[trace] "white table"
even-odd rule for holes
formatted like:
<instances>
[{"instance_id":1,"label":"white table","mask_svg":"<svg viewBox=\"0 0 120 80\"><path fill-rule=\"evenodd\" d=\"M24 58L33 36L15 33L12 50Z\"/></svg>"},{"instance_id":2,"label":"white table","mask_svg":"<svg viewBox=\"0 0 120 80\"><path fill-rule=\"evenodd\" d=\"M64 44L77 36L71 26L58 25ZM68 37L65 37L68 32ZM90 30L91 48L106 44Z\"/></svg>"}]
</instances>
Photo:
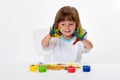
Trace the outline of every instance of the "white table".
<instances>
[{"instance_id":1,"label":"white table","mask_svg":"<svg viewBox=\"0 0 120 80\"><path fill-rule=\"evenodd\" d=\"M65 70L59 71L54 71L50 70L44 73L40 73L38 72L34 73L29 71L29 65L31 65L30 61L29 63L18 62L20 63L15 62L17 63L1 63L0 70L0 80L120 80L120 64L93 64L89 65L91 66L91 72L83 72L82 69L78 70L74 73L69 73Z\"/></svg>"}]
</instances>

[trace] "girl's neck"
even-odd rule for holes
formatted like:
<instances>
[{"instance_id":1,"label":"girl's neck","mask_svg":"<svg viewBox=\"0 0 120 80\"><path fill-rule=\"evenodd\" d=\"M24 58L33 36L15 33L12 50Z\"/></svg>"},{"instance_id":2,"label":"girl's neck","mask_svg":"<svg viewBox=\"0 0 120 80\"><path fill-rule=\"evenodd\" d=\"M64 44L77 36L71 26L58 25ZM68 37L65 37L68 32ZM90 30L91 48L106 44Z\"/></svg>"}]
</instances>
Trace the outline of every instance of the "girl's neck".
<instances>
[{"instance_id":1,"label":"girl's neck","mask_svg":"<svg viewBox=\"0 0 120 80\"><path fill-rule=\"evenodd\" d=\"M69 36L71 37L61 35L61 40L65 41L66 42L70 42L74 40L76 38L72 36Z\"/></svg>"},{"instance_id":2,"label":"girl's neck","mask_svg":"<svg viewBox=\"0 0 120 80\"><path fill-rule=\"evenodd\" d=\"M71 40L69 39L73 38L73 35L67 36L62 35L63 38L67 40Z\"/></svg>"}]
</instances>

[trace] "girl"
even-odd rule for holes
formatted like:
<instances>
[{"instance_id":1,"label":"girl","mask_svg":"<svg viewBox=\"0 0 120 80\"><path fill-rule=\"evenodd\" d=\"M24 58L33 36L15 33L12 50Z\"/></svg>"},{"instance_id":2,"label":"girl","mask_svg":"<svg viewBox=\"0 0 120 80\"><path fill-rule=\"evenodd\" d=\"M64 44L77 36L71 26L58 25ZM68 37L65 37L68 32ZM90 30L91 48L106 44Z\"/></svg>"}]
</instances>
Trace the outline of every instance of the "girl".
<instances>
[{"instance_id":1,"label":"girl","mask_svg":"<svg viewBox=\"0 0 120 80\"><path fill-rule=\"evenodd\" d=\"M57 63L68 62L75 62L79 63L81 62L81 58L83 53L87 53L91 50L93 46L91 42L86 38L86 35L82 36L83 37L78 37L78 35L74 33L78 32L77 31L77 29L82 29L82 30L82 34L84 34L87 32L83 29L82 28L81 25L78 12L76 9L76 8L69 6L65 6L63 7L57 12L54 23L53 29L50 31L54 31L49 33L51 34L46 35L43 39L41 43L44 50L48 51L49 50L53 50L53 62ZM55 32L56 28L60 30L57 34L61 35L60 36L60 38L54 37Z\"/></svg>"}]
</instances>

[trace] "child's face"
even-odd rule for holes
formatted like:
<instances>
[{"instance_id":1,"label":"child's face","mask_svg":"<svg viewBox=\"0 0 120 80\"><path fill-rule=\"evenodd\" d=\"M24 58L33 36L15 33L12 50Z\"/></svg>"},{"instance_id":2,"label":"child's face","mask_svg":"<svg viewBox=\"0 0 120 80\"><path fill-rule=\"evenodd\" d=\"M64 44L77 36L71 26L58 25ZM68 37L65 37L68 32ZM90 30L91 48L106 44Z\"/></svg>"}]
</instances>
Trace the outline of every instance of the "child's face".
<instances>
[{"instance_id":1,"label":"child's face","mask_svg":"<svg viewBox=\"0 0 120 80\"><path fill-rule=\"evenodd\" d=\"M61 27L60 31L62 34L62 35L67 37L68 36L72 36L73 33L76 27L76 23L73 21L68 21L64 20L66 21L61 21L59 24L60 28Z\"/></svg>"}]
</instances>

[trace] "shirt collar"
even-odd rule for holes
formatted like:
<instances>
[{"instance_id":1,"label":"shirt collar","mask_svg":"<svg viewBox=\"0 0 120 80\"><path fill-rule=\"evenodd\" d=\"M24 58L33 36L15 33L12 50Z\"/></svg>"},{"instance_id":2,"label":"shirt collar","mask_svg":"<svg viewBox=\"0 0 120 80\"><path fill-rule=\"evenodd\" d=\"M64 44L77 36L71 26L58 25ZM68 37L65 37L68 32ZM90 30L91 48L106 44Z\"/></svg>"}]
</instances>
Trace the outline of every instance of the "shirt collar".
<instances>
[{"instance_id":1,"label":"shirt collar","mask_svg":"<svg viewBox=\"0 0 120 80\"><path fill-rule=\"evenodd\" d=\"M70 42L74 40L75 38L75 36L70 39L66 39L62 36L61 35L61 40L62 40L66 42Z\"/></svg>"}]
</instances>

